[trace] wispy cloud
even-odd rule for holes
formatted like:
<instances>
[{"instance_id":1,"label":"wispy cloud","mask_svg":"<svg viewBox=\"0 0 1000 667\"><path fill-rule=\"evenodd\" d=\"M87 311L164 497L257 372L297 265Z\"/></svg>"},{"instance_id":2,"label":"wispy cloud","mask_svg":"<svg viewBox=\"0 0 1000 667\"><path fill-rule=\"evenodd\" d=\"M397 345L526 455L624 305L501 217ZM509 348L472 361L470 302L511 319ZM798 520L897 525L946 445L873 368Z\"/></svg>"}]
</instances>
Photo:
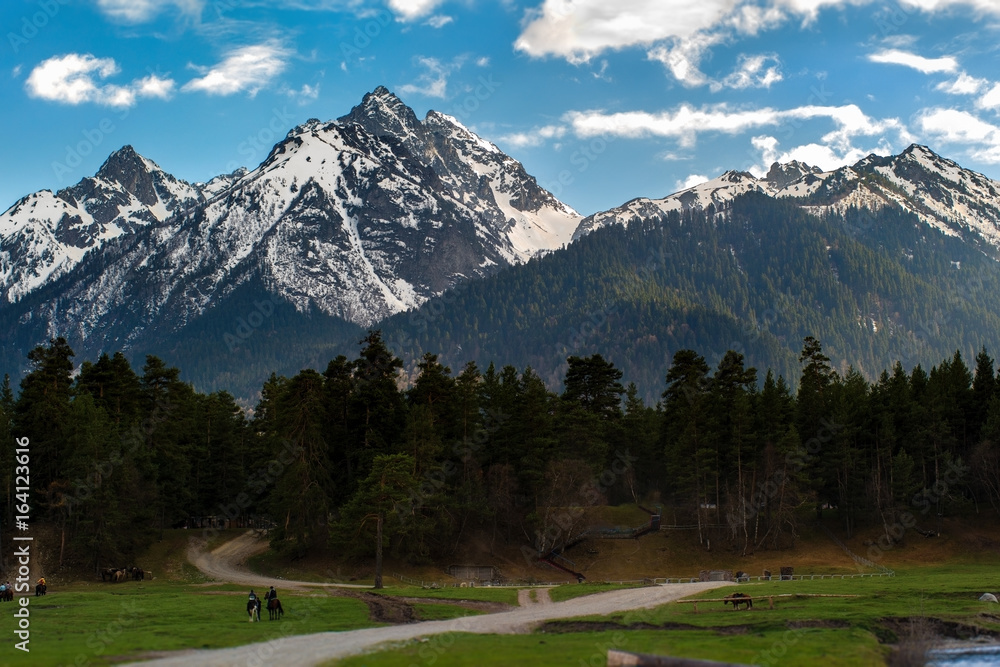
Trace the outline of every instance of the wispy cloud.
<instances>
[{"instance_id":1,"label":"wispy cloud","mask_svg":"<svg viewBox=\"0 0 1000 667\"><path fill-rule=\"evenodd\" d=\"M960 72L958 77L954 80L940 83L935 88L940 91L954 95L973 95L978 93L989 84L988 80L973 77L964 72Z\"/></svg>"},{"instance_id":2,"label":"wispy cloud","mask_svg":"<svg viewBox=\"0 0 1000 667\"><path fill-rule=\"evenodd\" d=\"M454 21L453 17L445 15L434 15L425 21L425 24L436 29L442 28L443 27Z\"/></svg>"},{"instance_id":3,"label":"wispy cloud","mask_svg":"<svg viewBox=\"0 0 1000 667\"><path fill-rule=\"evenodd\" d=\"M567 130L565 126L555 125L548 125L527 131L508 134L499 137L498 141L505 144L515 147L528 147L537 146L542 144L549 140L562 138L566 133Z\"/></svg>"},{"instance_id":4,"label":"wispy cloud","mask_svg":"<svg viewBox=\"0 0 1000 667\"><path fill-rule=\"evenodd\" d=\"M914 69L925 74L938 73L949 73L958 71L959 67L958 62L954 57L948 56L930 59L910 52L895 49L881 51L869 55L868 60L876 63L900 65Z\"/></svg>"},{"instance_id":5,"label":"wispy cloud","mask_svg":"<svg viewBox=\"0 0 1000 667\"><path fill-rule=\"evenodd\" d=\"M564 116L576 134L585 137L608 135L636 138L657 136L675 139L683 146L691 147L701 133L736 134L756 128L808 120L826 118L834 122L836 129L824 137L824 141L835 141L842 137L877 134L891 129L898 130L904 128L897 119L876 120L869 117L856 105L832 106L818 106L812 105L783 110L768 108L746 109L732 109L726 103L696 108L686 102L672 111L655 113L640 111L614 113L610 114L599 111L571 111Z\"/></svg>"},{"instance_id":6,"label":"wispy cloud","mask_svg":"<svg viewBox=\"0 0 1000 667\"><path fill-rule=\"evenodd\" d=\"M424 68L424 72L420 74L415 82L404 84L398 88L404 94L413 94L444 99L447 93L448 79L453 72L461 68L465 58L460 57L449 63L443 63L438 58L418 56L414 58L414 62Z\"/></svg>"},{"instance_id":7,"label":"wispy cloud","mask_svg":"<svg viewBox=\"0 0 1000 667\"><path fill-rule=\"evenodd\" d=\"M126 23L135 24L148 22L163 12L169 10L174 10L184 17L199 17L205 4L204 0L97 0L97 6L100 11L111 19Z\"/></svg>"},{"instance_id":8,"label":"wispy cloud","mask_svg":"<svg viewBox=\"0 0 1000 667\"><path fill-rule=\"evenodd\" d=\"M123 108L133 106L139 97L169 98L173 91L175 81L152 74L124 85L103 82L120 72L120 68L113 58L98 58L90 54L71 54L49 58L38 65L30 73L24 86L30 97L72 105L87 103Z\"/></svg>"},{"instance_id":9,"label":"wispy cloud","mask_svg":"<svg viewBox=\"0 0 1000 667\"><path fill-rule=\"evenodd\" d=\"M919 129L924 133L941 142L963 146L970 158L991 164L1000 164L1000 127L985 121L966 111L948 108L933 108L922 111L917 121Z\"/></svg>"},{"instance_id":10,"label":"wispy cloud","mask_svg":"<svg viewBox=\"0 0 1000 667\"><path fill-rule=\"evenodd\" d=\"M389 0L388 4L391 10L404 21L411 21L417 19L432 13L434 9L443 3L443 0Z\"/></svg>"},{"instance_id":11,"label":"wispy cloud","mask_svg":"<svg viewBox=\"0 0 1000 667\"><path fill-rule=\"evenodd\" d=\"M221 62L211 67L190 66L203 75L191 80L182 87L184 92L199 91L212 95L229 95L245 91L252 96L285 70L291 53L288 49L275 42L243 47L230 51Z\"/></svg>"},{"instance_id":12,"label":"wispy cloud","mask_svg":"<svg viewBox=\"0 0 1000 667\"><path fill-rule=\"evenodd\" d=\"M718 91L724 88L740 89L755 88L767 88L783 79L780 69L780 62L777 56L772 54L749 56L745 54L740 55L737 67L733 72L720 81L711 83L710 88L714 91Z\"/></svg>"}]
</instances>

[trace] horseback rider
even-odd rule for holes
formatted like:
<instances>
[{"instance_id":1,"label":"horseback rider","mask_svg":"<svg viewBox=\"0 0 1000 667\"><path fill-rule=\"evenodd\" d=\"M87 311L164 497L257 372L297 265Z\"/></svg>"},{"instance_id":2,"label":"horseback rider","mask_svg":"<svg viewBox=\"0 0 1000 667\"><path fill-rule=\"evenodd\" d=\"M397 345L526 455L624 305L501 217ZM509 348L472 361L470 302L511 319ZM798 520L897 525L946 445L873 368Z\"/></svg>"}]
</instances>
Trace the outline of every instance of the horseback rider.
<instances>
[{"instance_id":1,"label":"horseback rider","mask_svg":"<svg viewBox=\"0 0 1000 667\"><path fill-rule=\"evenodd\" d=\"M269 591L265 595L265 601L269 601L277 598L276 591L272 584Z\"/></svg>"},{"instance_id":2,"label":"horseback rider","mask_svg":"<svg viewBox=\"0 0 1000 667\"><path fill-rule=\"evenodd\" d=\"M248 601L254 601L258 598L252 588L249 594L249 597Z\"/></svg>"}]
</instances>

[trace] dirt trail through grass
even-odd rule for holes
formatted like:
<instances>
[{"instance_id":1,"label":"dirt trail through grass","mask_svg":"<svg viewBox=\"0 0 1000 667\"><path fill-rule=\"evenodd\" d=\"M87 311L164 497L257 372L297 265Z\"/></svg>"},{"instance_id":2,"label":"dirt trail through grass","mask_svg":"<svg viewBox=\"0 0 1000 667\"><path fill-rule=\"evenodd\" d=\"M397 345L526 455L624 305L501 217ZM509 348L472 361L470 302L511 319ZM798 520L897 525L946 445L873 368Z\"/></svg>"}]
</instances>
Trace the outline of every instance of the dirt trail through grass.
<instances>
[{"instance_id":1,"label":"dirt trail through grass","mask_svg":"<svg viewBox=\"0 0 1000 667\"><path fill-rule=\"evenodd\" d=\"M200 544L193 539L189 545L187 555L190 562L211 579L222 582L239 584L266 590L270 585L279 590L302 590L306 588L327 587L350 588L371 588L363 584L346 584L324 583L289 580L263 576L251 572L244 564L252 556L265 551L268 547L267 541L256 536L252 530L248 532L232 540L226 542L210 552L205 552Z\"/></svg>"},{"instance_id":2,"label":"dirt trail through grass","mask_svg":"<svg viewBox=\"0 0 1000 667\"><path fill-rule=\"evenodd\" d=\"M420 637L431 637L452 632L463 632L487 634L508 634L523 633L546 621L580 616L605 615L628 610L653 607L715 587L731 585L725 582L686 583L611 591L551 604L539 603L505 612L440 621L431 621L342 632L334 632L276 638L266 642L228 649L205 651L189 651L143 664L164 667L230 667L234 665L263 665L275 659L283 665L314 665L330 660L366 652L383 643L405 641ZM282 622L291 626L283 628L282 634L294 632L294 618L287 616Z\"/></svg>"}]
</instances>

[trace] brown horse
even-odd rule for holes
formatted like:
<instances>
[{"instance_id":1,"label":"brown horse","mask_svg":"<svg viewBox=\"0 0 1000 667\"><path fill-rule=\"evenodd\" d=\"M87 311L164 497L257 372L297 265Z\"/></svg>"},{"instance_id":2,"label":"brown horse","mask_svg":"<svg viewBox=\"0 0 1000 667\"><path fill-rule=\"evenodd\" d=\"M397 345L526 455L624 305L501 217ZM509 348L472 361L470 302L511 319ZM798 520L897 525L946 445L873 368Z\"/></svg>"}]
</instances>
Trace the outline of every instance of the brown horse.
<instances>
[{"instance_id":1,"label":"brown horse","mask_svg":"<svg viewBox=\"0 0 1000 667\"><path fill-rule=\"evenodd\" d=\"M13 591L11 587L7 587L0 595L0 601L8 602L13 600Z\"/></svg>"},{"instance_id":2,"label":"brown horse","mask_svg":"<svg viewBox=\"0 0 1000 667\"><path fill-rule=\"evenodd\" d=\"M279 600L275 597L270 599L269 600L267 606L269 613L269 620L276 620L283 616L283 609Z\"/></svg>"},{"instance_id":3,"label":"brown horse","mask_svg":"<svg viewBox=\"0 0 1000 667\"><path fill-rule=\"evenodd\" d=\"M747 610L753 607L752 599L750 596L744 593L734 593L724 598L724 605L732 603L734 610L738 609L740 605L745 605Z\"/></svg>"}]
</instances>

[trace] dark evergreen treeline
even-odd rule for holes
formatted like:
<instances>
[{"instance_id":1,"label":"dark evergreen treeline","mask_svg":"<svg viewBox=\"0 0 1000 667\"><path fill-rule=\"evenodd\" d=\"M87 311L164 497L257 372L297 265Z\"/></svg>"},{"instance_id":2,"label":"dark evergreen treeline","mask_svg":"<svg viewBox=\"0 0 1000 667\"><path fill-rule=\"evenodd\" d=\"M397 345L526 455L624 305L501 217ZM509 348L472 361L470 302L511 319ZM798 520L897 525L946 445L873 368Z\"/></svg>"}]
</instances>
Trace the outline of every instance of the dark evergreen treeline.
<instances>
[{"instance_id":1,"label":"dark evergreen treeline","mask_svg":"<svg viewBox=\"0 0 1000 667\"><path fill-rule=\"evenodd\" d=\"M839 374L814 337L804 339L794 393L782 375L750 368L742 354L730 350L714 368L696 350L682 349L660 370L661 399L648 406L617 367L599 354L569 357L561 393L553 393L531 368L466 365L456 373L425 353L411 382L402 389L401 363L376 331L370 331L353 360L339 355L321 373L307 368L291 378L272 375L251 418L224 392L201 394L179 379L179 371L150 356L138 374L120 353L74 367L72 349L60 338L29 353L31 368L15 396L8 380L0 389L0 429L4 527L9 526L18 500L14 491L13 438L30 437L33 519L49 521L65 538L61 561L97 568L134 556L166 527L185 525L192 516L270 517L273 546L294 555L332 547L348 555L371 556L376 533L394 554L413 559L443 558L470 535L489 538L494 546L513 545L541 551L560 546L585 526L584 514L571 508L610 503L662 504L665 524L695 525L703 542L744 552L792 545L803 508L836 512L848 534L863 526L876 526L894 541L910 529L933 529L934 516L961 511L1000 511L1000 386L994 362L983 349L970 370L959 351L927 371L897 364L870 383L854 368Z\"/></svg>"}]
</instances>

